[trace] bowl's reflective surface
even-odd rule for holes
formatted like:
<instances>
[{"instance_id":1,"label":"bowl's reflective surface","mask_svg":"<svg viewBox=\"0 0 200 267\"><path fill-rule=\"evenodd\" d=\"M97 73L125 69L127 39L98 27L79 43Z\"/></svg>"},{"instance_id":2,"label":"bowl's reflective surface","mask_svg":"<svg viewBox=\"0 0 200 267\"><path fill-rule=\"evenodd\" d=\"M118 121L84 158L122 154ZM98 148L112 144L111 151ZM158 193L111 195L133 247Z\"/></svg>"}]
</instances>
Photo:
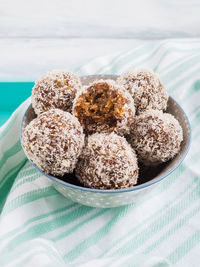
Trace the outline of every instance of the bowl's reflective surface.
<instances>
[{"instance_id":1,"label":"bowl's reflective surface","mask_svg":"<svg viewBox=\"0 0 200 267\"><path fill-rule=\"evenodd\" d=\"M39 170L37 166L31 162L40 172L47 177L52 180L53 184L57 190L65 196L71 199L76 202L86 205L97 207L106 208L119 206L128 204L133 202L140 197L145 194L153 188L160 181L166 177L176 169L180 164L182 162L188 151L190 143L191 133L189 122L186 115L180 106L169 96L167 111L176 117L181 125L183 129L183 140L180 151L172 160L155 168L146 168L142 166L140 168L140 173L138 183L137 185L131 188L119 190L98 190L86 188L81 186L73 175L67 175L62 178L56 178L43 172ZM98 79L112 79L116 80L117 76L111 75L94 75L88 76L81 77L81 80L84 85ZM26 126L32 119L36 117L31 105L30 105L24 115L21 128L21 134L22 136L23 130Z\"/></svg>"}]
</instances>

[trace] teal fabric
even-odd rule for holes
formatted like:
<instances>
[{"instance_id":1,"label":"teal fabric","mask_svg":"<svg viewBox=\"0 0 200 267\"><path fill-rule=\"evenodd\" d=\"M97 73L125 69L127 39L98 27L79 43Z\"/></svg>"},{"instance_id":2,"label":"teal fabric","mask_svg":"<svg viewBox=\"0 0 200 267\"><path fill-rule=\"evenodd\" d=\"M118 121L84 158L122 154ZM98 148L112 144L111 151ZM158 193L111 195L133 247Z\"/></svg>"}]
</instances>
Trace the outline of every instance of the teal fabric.
<instances>
[{"instance_id":1,"label":"teal fabric","mask_svg":"<svg viewBox=\"0 0 200 267\"><path fill-rule=\"evenodd\" d=\"M32 88L34 84L33 82L0 82L0 91L1 95L0 100L0 126L8 120L8 119L17 107L26 99L30 96Z\"/></svg>"},{"instance_id":2,"label":"teal fabric","mask_svg":"<svg viewBox=\"0 0 200 267\"><path fill-rule=\"evenodd\" d=\"M167 40L150 43L117 55L94 59L83 66L77 67L75 71L81 75L100 73L110 73L119 74L129 69L141 66L146 66L152 68L160 74L168 91L182 106L190 120L193 134L191 148L184 162L170 175L159 183L157 187L133 204L123 207L108 209L101 209L82 206L67 199L57 192L48 179L40 174L27 160L21 148L19 140L19 131L21 118L30 102L30 98L17 109L9 120L0 130L0 266L61 266L137 266L166 266L170 264L179 267L200 266L199 250L200 246L200 151L199 147L200 135L200 39L185 40Z\"/></svg>"}]
</instances>

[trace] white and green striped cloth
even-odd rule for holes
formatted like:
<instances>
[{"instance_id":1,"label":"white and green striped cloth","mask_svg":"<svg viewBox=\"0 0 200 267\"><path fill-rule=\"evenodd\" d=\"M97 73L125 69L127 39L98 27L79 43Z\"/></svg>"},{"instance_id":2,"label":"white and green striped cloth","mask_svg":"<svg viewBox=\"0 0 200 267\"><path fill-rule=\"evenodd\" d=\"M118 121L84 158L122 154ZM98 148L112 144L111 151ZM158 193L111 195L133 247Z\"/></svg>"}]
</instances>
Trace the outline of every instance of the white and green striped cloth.
<instances>
[{"instance_id":1,"label":"white and green striped cloth","mask_svg":"<svg viewBox=\"0 0 200 267\"><path fill-rule=\"evenodd\" d=\"M97 266L165 266L172 265L184 267L193 266L200 266L200 39L168 40L151 42L132 50L111 57L109 56L96 59L75 70L79 75L96 74L120 74L127 70L140 66L146 66L152 68L160 74L168 91L182 106L189 117L193 132L191 148L187 157L178 169L164 180L150 193L133 204L128 206L109 209L98 209L76 204L65 198L54 189L49 180L32 167L22 151L19 139L20 122L24 112L30 102L30 98L17 109L9 120L0 130L0 266Z\"/></svg>"}]
</instances>

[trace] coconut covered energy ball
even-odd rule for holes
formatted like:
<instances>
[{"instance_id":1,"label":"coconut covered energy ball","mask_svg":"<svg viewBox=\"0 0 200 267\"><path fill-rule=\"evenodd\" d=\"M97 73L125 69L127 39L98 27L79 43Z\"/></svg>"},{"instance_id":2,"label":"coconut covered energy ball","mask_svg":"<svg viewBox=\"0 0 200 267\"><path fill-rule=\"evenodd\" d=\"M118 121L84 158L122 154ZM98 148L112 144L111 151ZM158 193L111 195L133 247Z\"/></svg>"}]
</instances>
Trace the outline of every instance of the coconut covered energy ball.
<instances>
[{"instance_id":1,"label":"coconut covered energy ball","mask_svg":"<svg viewBox=\"0 0 200 267\"><path fill-rule=\"evenodd\" d=\"M62 70L56 70L49 72L37 80L32 90L32 105L34 110L37 115L48 110L58 108L65 111L71 112L73 103L75 97L77 92L81 89L81 84L79 79L77 76L70 72Z\"/></svg>"},{"instance_id":2,"label":"coconut covered energy ball","mask_svg":"<svg viewBox=\"0 0 200 267\"><path fill-rule=\"evenodd\" d=\"M38 167L46 173L58 176L62 176L66 173L70 173L73 172L84 143L84 137L83 130L79 122L74 116L67 112L57 109L52 109L48 111L41 114L27 125L24 131L22 139L22 144L27 157L31 159Z\"/></svg>"},{"instance_id":3,"label":"coconut covered energy ball","mask_svg":"<svg viewBox=\"0 0 200 267\"><path fill-rule=\"evenodd\" d=\"M136 110L137 114L148 109L150 109L165 110L167 106L168 96L167 92L164 87L161 81L160 76L152 71L152 70L144 68L140 68L142 69L136 69L128 72L122 75L117 79L117 83L121 84L125 88L129 91L132 96L134 100Z\"/></svg>"},{"instance_id":4,"label":"coconut covered energy ball","mask_svg":"<svg viewBox=\"0 0 200 267\"><path fill-rule=\"evenodd\" d=\"M91 134L97 132L111 132L113 131L121 135L129 133L130 127L134 121L134 117L135 111L134 102L130 94L120 86L111 80L100 80L94 82L77 94L73 107L73 113L78 119L87 134Z\"/></svg>"},{"instance_id":5,"label":"coconut covered energy ball","mask_svg":"<svg viewBox=\"0 0 200 267\"><path fill-rule=\"evenodd\" d=\"M178 153L180 149L180 145L183 139L183 134L182 129L178 121L171 114L165 113L161 111L155 110L147 110L135 118L135 122L132 128L130 138L130 142L132 146L138 154L138 160L142 162L146 165L156 165L160 163L165 162L171 159Z\"/></svg>"},{"instance_id":6,"label":"coconut covered energy ball","mask_svg":"<svg viewBox=\"0 0 200 267\"><path fill-rule=\"evenodd\" d=\"M124 137L119 136L114 133L107 134L105 133L95 133L87 138L86 144L82 152L75 171L78 179L82 183L87 187L99 189L119 189L131 187L137 183L138 173L138 169L137 158L135 153Z\"/></svg>"}]
</instances>

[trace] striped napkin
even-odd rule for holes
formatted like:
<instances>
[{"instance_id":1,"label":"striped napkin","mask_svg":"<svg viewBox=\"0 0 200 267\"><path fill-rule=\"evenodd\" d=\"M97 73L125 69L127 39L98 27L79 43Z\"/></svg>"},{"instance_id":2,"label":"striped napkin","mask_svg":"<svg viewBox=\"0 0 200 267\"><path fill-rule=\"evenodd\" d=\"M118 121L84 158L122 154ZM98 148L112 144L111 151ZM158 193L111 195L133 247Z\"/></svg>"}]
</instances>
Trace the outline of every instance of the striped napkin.
<instances>
[{"instance_id":1,"label":"striped napkin","mask_svg":"<svg viewBox=\"0 0 200 267\"><path fill-rule=\"evenodd\" d=\"M93 266L167 266L171 265L180 266L200 266L200 174L200 39L184 39L182 40L169 40L150 42L135 49L122 53L93 60L75 70L79 75L96 74L119 74L132 68L144 66L152 68L160 74L168 91L182 106L189 117L193 133L191 148L187 157L178 169L165 179L151 192L133 204L123 207L108 209L101 209L82 206L65 198L54 189L49 180L31 166L27 160L21 148L19 137L20 122L24 113L31 100L26 101L16 110L8 121L0 130L0 266L80 266L84 267Z\"/></svg>"}]
</instances>

